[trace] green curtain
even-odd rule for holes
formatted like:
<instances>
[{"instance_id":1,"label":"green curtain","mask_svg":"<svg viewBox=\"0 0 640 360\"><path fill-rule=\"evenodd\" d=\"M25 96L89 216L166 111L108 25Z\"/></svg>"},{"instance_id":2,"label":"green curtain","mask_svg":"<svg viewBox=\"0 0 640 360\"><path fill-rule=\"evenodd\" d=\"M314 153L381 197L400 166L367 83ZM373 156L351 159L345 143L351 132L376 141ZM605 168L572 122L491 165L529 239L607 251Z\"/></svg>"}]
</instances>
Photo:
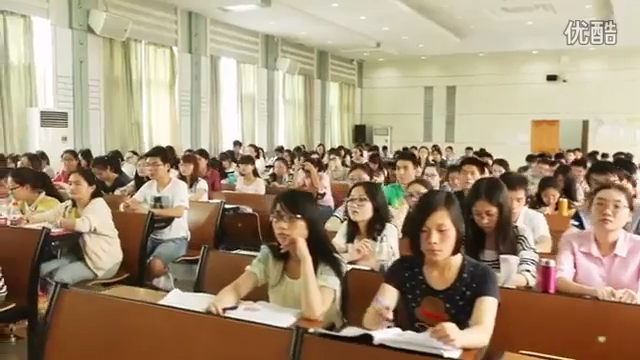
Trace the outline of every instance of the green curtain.
<instances>
[{"instance_id":1,"label":"green curtain","mask_svg":"<svg viewBox=\"0 0 640 360\"><path fill-rule=\"evenodd\" d=\"M142 45L140 41L129 40L124 42L111 39L103 39L103 66L104 130L104 143L107 151L117 149L124 151L131 149L142 151L146 150L143 146L143 113L142 109L143 101L142 91L143 87L142 54Z\"/></svg>"},{"instance_id":2,"label":"green curtain","mask_svg":"<svg viewBox=\"0 0 640 360\"><path fill-rule=\"evenodd\" d=\"M26 109L30 107L37 107L37 88L33 41L33 25L30 17L6 12L0 12L0 152L8 153L13 152L19 153L35 149L29 149L29 132L26 119Z\"/></svg>"}]
</instances>

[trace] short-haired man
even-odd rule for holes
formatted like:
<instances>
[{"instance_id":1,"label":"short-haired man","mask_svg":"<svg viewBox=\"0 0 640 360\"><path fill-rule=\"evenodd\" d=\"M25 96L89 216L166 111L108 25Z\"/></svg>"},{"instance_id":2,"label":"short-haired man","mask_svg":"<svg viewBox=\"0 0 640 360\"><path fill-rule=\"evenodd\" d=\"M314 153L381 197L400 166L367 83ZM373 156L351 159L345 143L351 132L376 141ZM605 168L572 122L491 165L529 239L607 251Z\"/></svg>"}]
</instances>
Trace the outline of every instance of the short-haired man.
<instances>
[{"instance_id":1,"label":"short-haired man","mask_svg":"<svg viewBox=\"0 0 640 360\"><path fill-rule=\"evenodd\" d=\"M537 211L530 209L526 206L527 197L528 181L524 175L512 172L508 172L501 175L500 179L508 189L512 213L513 220L515 224L527 227L532 233L535 243L537 251L541 253L550 253L552 250L552 240L548 224L543 214Z\"/></svg>"}]
</instances>

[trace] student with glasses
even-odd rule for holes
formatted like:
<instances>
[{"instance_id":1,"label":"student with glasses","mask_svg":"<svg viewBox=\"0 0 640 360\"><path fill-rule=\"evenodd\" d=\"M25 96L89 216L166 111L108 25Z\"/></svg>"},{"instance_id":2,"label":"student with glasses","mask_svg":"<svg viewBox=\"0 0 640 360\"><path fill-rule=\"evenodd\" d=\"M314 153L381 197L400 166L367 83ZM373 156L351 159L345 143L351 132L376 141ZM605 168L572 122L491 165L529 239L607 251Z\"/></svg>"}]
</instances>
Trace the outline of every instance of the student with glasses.
<instances>
[{"instance_id":1,"label":"student with glasses","mask_svg":"<svg viewBox=\"0 0 640 360\"><path fill-rule=\"evenodd\" d=\"M149 150L144 156L147 163L148 176L150 180L142 186L129 201L125 202L123 208L132 211L150 211L154 216L153 231L149 238L147 249L147 255L149 259L147 263L147 271L153 285L160 289L169 291L174 288L173 278L169 271L169 265L174 261L186 253L190 236L187 218L190 195L188 185L183 181L170 176L171 160L165 148L158 146Z\"/></svg>"},{"instance_id":2,"label":"student with glasses","mask_svg":"<svg viewBox=\"0 0 640 360\"><path fill-rule=\"evenodd\" d=\"M572 294L592 296L602 300L614 301L637 304L640 279L640 237L626 230L633 212L633 199L631 193L621 184L610 183L595 189L590 203L591 227L585 231L566 233L561 238L556 256L557 266L557 284L558 290Z\"/></svg>"},{"instance_id":3,"label":"student with glasses","mask_svg":"<svg viewBox=\"0 0 640 360\"><path fill-rule=\"evenodd\" d=\"M353 185L360 182L371 181L371 175L369 167L365 165L361 164L355 164L349 171L347 176L347 180L350 185ZM325 224L325 229L329 231L338 231L343 222L346 220L346 203L343 203L334 211L332 215L329 219Z\"/></svg>"},{"instance_id":4,"label":"student with glasses","mask_svg":"<svg viewBox=\"0 0 640 360\"><path fill-rule=\"evenodd\" d=\"M29 168L20 168L12 169L8 181L8 188L13 199L17 202L17 206L21 214L26 216L34 213L38 213L51 210L57 207L64 199L54 186L52 180L45 173Z\"/></svg>"},{"instance_id":5,"label":"student with glasses","mask_svg":"<svg viewBox=\"0 0 640 360\"><path fill-rule=\"evenodd\" d=\"M418 178L408 184L406 193L405 200L409 206L410 209L414 207L422 196L429 191L433 190L432 184L427 180L422 178Z\"/></svg>"},{"instance_id":6,"label":"student with glasses","mask_svg":"<svg viewBox=\"0 0 640 360\"><path fill-rule=\"evenodd\" d=\"M383 192L379 184L372 182L360 182L351 187L345 200L347 212L347 219L341 226L332 242L345 261L355 264L369 267L379 270L385 269L399 257L399 240L398 229L390 221L391 214Z\"/></svg>"},{"instance_id":7,"label":"student with glasses","mask_svg":"<svg viewBox=\"0 0 640 360\"><path fill-rule=\"evenodd\" d=\"M276 242L262 247L259 254L243 274L219 292L209 310L215 314L224 315L225 310L234 306L255 288L266 284L268 288L269 302L281 306L300 310L303 318L341 326L342 322L341 301L342 297L344 265L323 229L323 222L313 194L300 190L287 190L276 197L271 220Z\"/></svg>"}]
</instances>

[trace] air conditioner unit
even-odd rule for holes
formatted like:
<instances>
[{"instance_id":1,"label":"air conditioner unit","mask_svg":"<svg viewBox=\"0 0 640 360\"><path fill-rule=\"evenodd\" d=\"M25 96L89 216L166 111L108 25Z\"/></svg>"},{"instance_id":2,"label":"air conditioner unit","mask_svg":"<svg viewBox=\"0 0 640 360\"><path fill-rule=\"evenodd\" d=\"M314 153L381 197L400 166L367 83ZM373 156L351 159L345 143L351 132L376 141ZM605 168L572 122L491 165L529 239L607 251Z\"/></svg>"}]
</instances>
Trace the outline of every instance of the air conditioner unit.
<instances>
[{"instance_id":1,"label":"air conditioner unit","mask_svg":"<svg viewBox=\"0 0 640 360\"><path fill-rule=\"evenodd\" d=\"M295 75L297 75L299 71L300 66L298 62L294 60L288 58L282 57L278 57L277 61L276 62L276 68L280 71L284 73Z\"/></svg>"},{"instance_id":2,"label":"air conditioner unit","mask_svg":"<svg viewBox=\"0 0 640 360\"><path fill-rule=\"evenodd\" d=\"M373 127L373 144L378 146L381 148L386 145L391 150L391 127Z\"/></svg>"},{"instance_id":3,"label":"air conditioner unit","mask_svg":"<svg viewBox=\"0 0 640 360\"><path fill-rule=\"evenodd\" d=\"M125 40L128 36L132 25L132 21L126 18L103 11L92 9L89 13L89 27L99 36L109 38L121 41Z\"/></svg>"},{"instance_id":4,"label":"air conditioner unit","mask_svg":"<svg viewBox=\"0 0 640 360\"><path fill-rule=\"evenodd\" d=\"M41 150L46 152L52 160L59 158L64 150L74 148L72 121L72 114L70 110L61 110L32 108L28 108L26 115L27 120L28 146L29 151ZM58 162L52 161L52 166L56 170Z\"/></svg>"}]
</instances>

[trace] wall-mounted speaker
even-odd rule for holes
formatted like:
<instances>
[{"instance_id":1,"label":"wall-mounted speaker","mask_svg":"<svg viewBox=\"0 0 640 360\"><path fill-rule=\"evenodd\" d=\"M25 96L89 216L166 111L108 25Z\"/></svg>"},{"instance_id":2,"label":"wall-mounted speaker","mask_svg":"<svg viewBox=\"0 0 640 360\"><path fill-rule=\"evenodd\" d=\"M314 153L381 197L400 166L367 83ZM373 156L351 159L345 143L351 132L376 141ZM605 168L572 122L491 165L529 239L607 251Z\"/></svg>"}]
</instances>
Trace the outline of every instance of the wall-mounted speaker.
<instances>
[{"instance_id":1,"label":"wall-mounted speaker","mask_svg":"<svg viewBox=\"0 0 640 360\"><path fill-rule=\"evenodd\" d=\"M361 144L366 143L367 133L367 126L362 124L358 124L354 126L353 135L353 142L356 143Z\"/></svg>"}]
</instances>

